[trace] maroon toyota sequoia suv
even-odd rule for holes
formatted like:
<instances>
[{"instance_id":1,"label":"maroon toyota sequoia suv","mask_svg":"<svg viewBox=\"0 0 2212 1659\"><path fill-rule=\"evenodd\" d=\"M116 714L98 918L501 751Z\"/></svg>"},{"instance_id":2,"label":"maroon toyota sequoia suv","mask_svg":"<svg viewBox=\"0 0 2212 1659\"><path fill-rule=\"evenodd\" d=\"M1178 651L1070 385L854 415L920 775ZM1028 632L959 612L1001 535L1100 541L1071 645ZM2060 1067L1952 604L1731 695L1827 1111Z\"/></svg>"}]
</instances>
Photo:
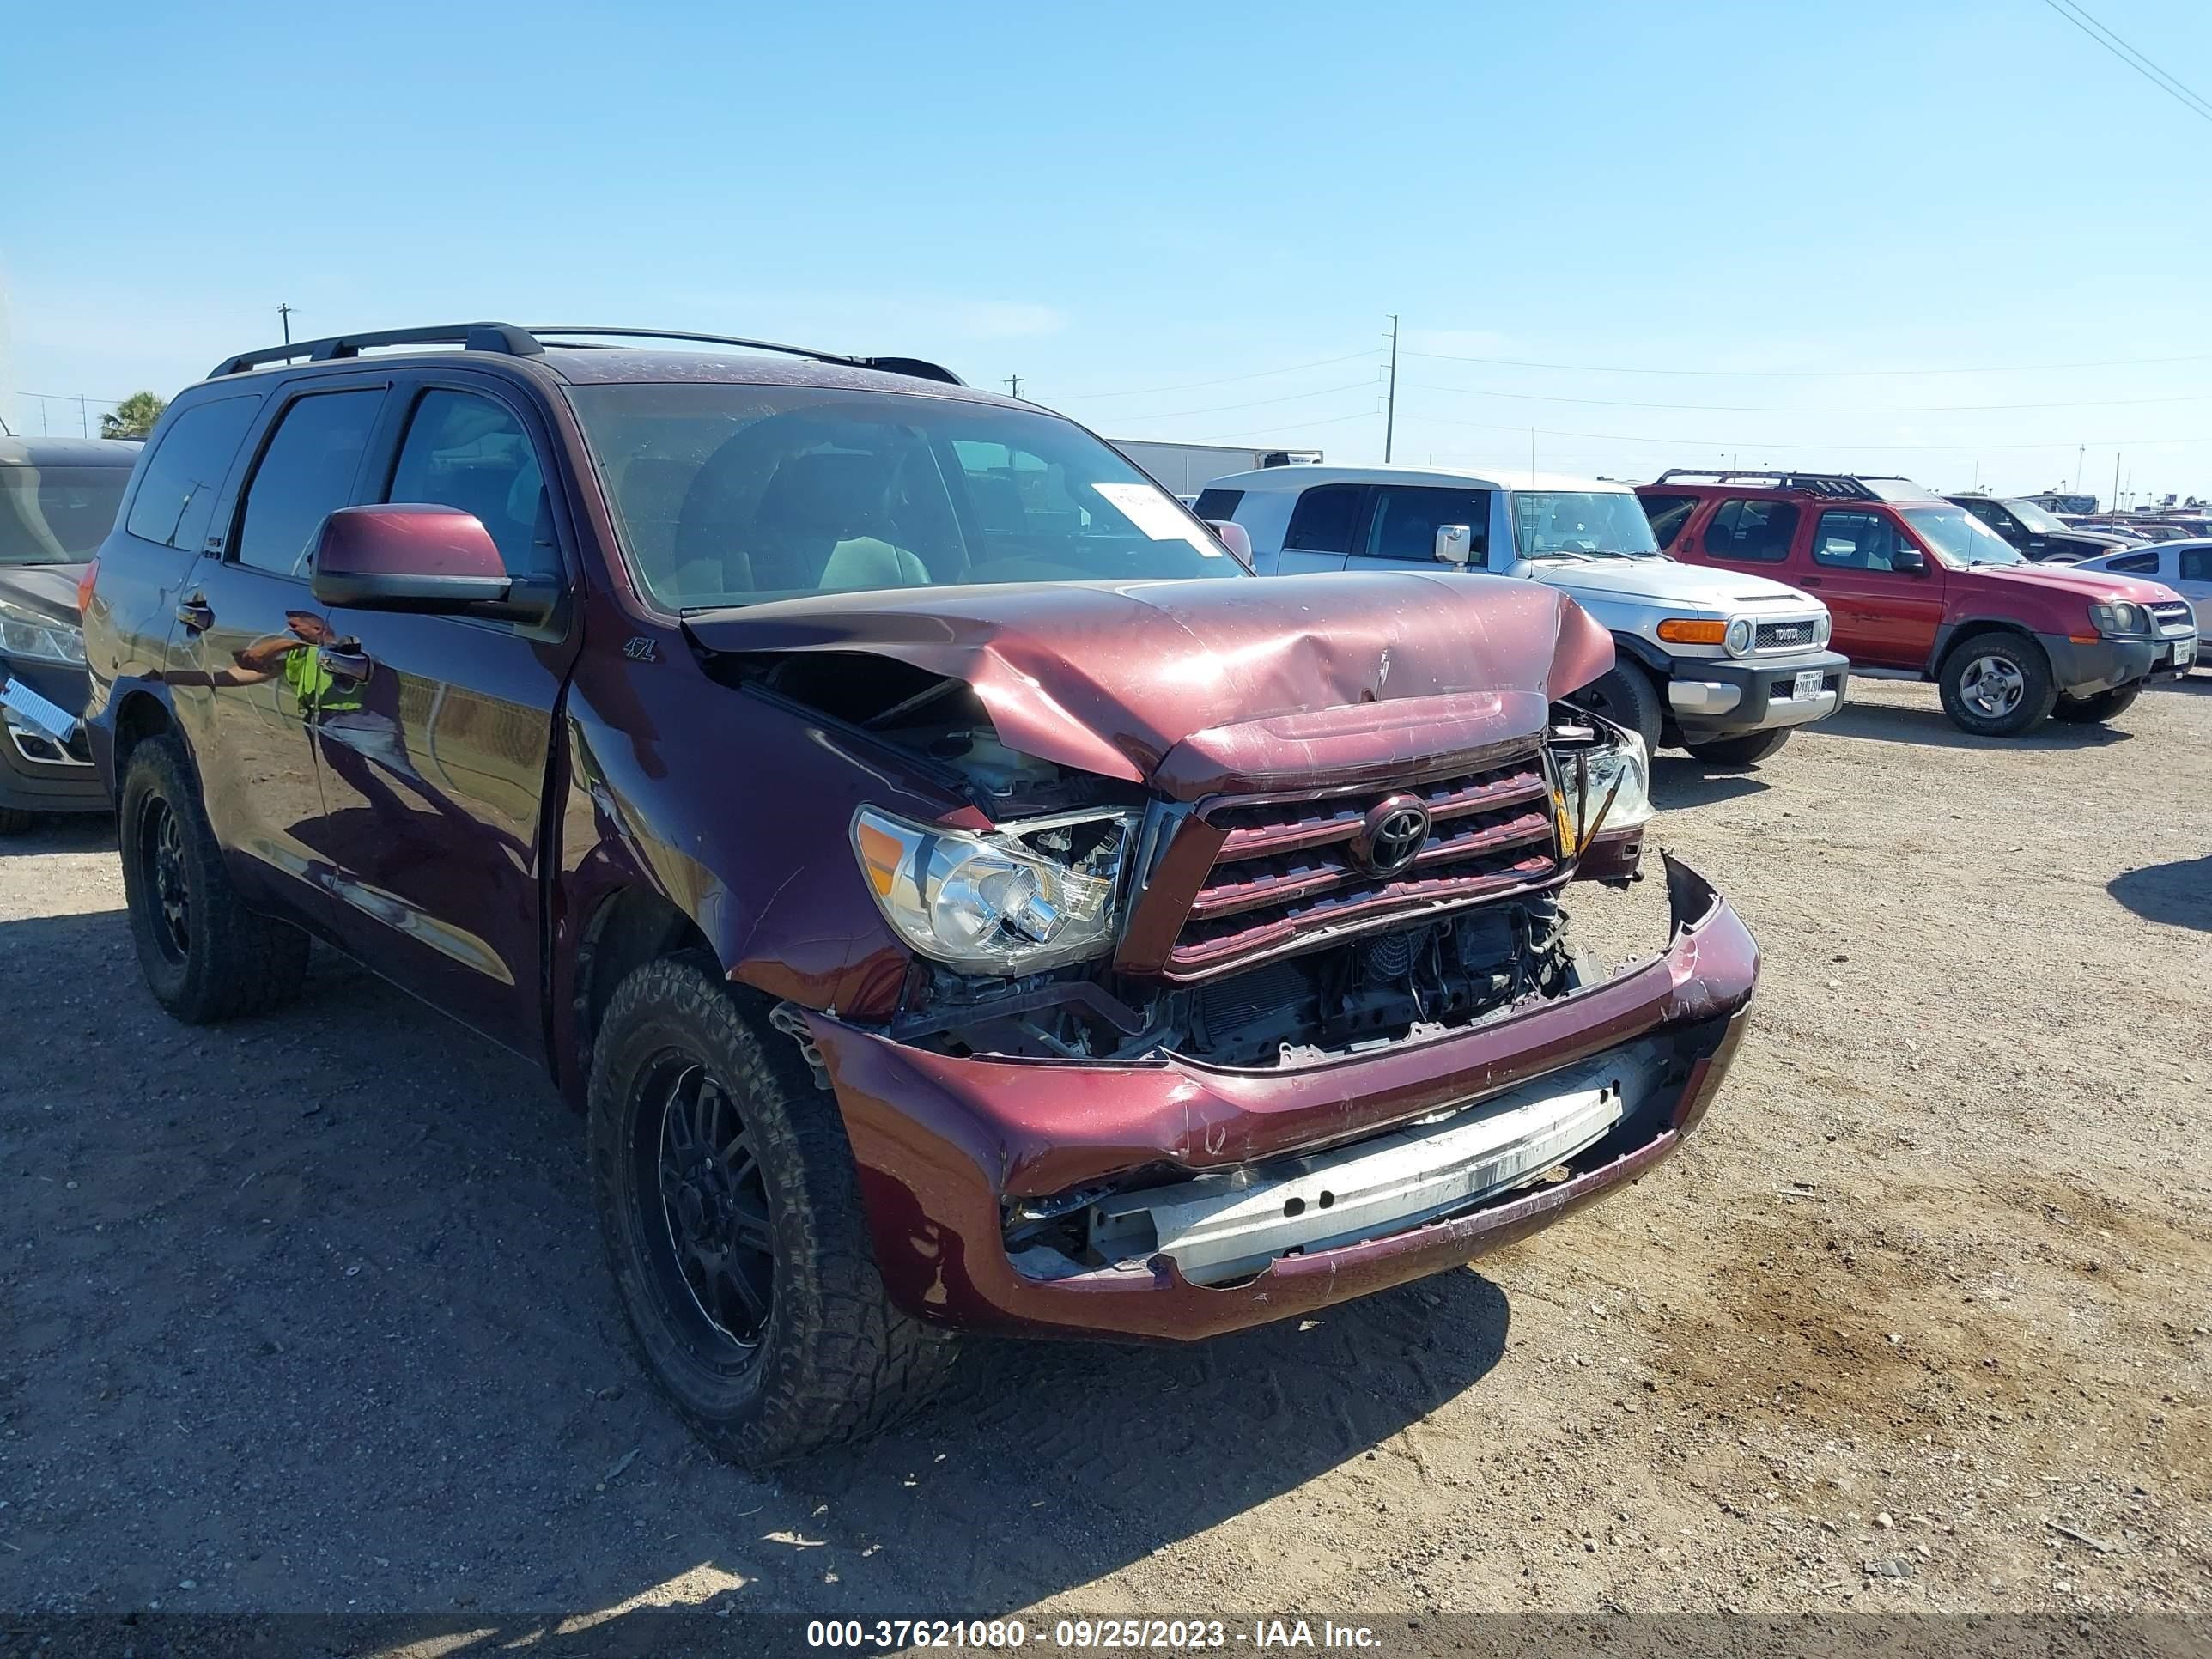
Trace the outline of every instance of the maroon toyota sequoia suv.
<instances>
[{"instance_id":1,"label":"maroon toyota sequoia suv","mask_svg":"<svg viewBox=\"0 0 2212 1659\"><path fill-rule=\"evenodd\" d=\"M1704 879L1669 862L1672 939L1609 976L1570 945L1560 895L1571 879L1632 878L1650 811L1639 741L1562 701L1611 666L1607 633L1551 588L1438 570L1253 580L1234 529L1218 533L1088 431L912 359L860 359L713 337L485 324L325 339L240 356L177 398L148 444L85 590L91 751L117 802L131 928L153 995L191 1023L264 1012L295 993L319 937L472 1028L543 1061L586 1117L590 1172L620 1293L648 1367L714 1448L758 1464L868 1430L926 1392L958 1331L1188 1340L1294 1315L1466 1262L1644 1174L1697 1125L1735 1053L1757 971L1752 938Z\"/></svg>"}]
</instances>

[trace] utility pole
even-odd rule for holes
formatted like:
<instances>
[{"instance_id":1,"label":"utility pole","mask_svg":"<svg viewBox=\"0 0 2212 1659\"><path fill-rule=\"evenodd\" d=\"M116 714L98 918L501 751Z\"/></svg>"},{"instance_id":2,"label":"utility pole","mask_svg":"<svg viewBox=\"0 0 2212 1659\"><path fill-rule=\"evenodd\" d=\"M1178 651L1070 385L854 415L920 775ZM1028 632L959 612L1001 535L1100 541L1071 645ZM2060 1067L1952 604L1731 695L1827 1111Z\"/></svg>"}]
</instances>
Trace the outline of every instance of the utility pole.
<instances>
[{"instance_id":1,"label":"utility pole","mask_svg":"<svg viewBox=\"0 0 2212 1659\"><path fill-rule=\"evenodd\" d=\"M280 316L283 332L283 342L288 346L292 343L289 327L289 319L294 308L285 302L280 302L276 309Z\"/></svg>"},{"instance_id":2,"label":"utility pole","mask_svg":"<svg viewBox=\"0 0 2212 1659\"><path fill-rule=\"evenodd\" d=\"M1389 386L1386 406L1385 465L1391 461L1395 431L1395 399L1398 356L1399 315L1394 313L1390 319L1392 324L1389 377Z\"/></svg>"},{"instance_id":3,"label":"utility pole","mask_svg":"<svg viewBox=\"0 0 2212 1659\"><path fill-rule=\"evenodd\" d=\"M1020 396L1019 388L1021 378L1018 374L1008 376L1006 381L1010 389L1010 395L1018 399Z\"/></svg>"},{"instance_id":4,"label":"utility pole","mask_svg":"<svg viewBox=\"0 0 2212 1659\"><path fill-rule=\"evenodd\" d=\"M2112 510L2116 512L2120 509L2120 482L2121 454L2116 450L2113 476Z\"/></svg>"},{"instance_id":5,"label":"utility pole","mask_svg":"<svg viewBox=\"0 0 2212 1659\"><path fill-rule=\"evenodd\" d=\"M82 435L88 437L88 399L85 394L79 394L81 431Z\"/></svg>"},{"instance_id":6,"label":"utility pole","mask_svg":"<svg viewBox=\"0 0 2212 1659\"><path fill-rule=\"evenodd\" d=\"M2086 481L2085 459L2086 455L2086 446L2077 446L2077 465L2073 481L2073 487L2078 490Z\"/></svg>"}]
</instances>

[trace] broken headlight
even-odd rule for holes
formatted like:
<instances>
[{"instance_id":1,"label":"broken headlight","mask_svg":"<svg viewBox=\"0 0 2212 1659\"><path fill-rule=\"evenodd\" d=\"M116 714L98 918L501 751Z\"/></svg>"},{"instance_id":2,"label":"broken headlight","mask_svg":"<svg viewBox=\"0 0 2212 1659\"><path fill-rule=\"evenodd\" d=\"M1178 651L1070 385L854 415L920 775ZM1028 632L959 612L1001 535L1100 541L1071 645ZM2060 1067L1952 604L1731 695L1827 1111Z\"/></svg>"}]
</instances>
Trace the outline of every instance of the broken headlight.
<instances>
[{"instance_id":1,"label":"broken headlight","mask_svg":"<svg viewBox=\"0 0 2212 1659\"><path fill-rule=\"evenodd\" d=\"M1002 976L1026 973L1103 954L1113 945L1114 898L1120 860L1134 821L1119 814L1093 814L1023 822L984 835L920 825L865 807L854 818L853 843L870 889L890 922L919 953L957 969Z\"/></svg>"},{"instance_id":2,"label":"broken headlight","mask_svg":"<svg viewBox=\"0 0 2212 1659\"><path fill-rule=\"evenodd\" d=\"M1551 750L1554 804L1564 849L1570 858L1582 852L1594 835L1616 833L1640 827L1655 816L1649 792L1649 752L1636 732L1602 723L1579 723L1553 727Z\"/></svg>"}]
</instances>

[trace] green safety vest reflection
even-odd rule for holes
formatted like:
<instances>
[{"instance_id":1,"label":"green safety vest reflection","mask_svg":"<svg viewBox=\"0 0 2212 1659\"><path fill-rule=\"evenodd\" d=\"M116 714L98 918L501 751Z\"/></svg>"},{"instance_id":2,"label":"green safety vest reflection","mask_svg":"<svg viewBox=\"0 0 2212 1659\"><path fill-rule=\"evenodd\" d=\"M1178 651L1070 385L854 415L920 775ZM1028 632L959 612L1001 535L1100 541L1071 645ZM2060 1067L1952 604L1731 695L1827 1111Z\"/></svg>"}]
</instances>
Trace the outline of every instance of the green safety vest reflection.
<instances>
[{"instance_id":1,"label":"green safety vest reflection","mask_svg":"<svg viewBox=\"0 0 2212 1659\"><path fill-rule=\"evenodd\" d=\"M315 648L305 646L285 653L282 677L296 698L303 719L310 719L318 714L356 712L362 708L362 682L334 674L320 660Z\"/></svg>"}]
</instances>

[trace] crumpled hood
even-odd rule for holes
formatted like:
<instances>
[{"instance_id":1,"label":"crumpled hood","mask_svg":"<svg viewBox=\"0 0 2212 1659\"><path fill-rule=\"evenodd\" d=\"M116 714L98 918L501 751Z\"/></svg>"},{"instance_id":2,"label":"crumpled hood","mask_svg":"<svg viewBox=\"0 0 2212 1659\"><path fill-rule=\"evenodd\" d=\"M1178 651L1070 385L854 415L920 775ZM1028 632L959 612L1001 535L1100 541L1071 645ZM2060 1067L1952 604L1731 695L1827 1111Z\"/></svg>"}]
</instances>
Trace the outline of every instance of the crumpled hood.
<instances>
[{"instance_id":1,"label":"crumpled hood","mask_svg":"<svg viewBox=\"0 0 2212 1659\"><path fill-rule=\"evenodd\" d=\"M696 644L713 653L870 653L970 684L1008 747L1071 768L1154 786L1186 799L1224 787L1266 788L1278 780L1377 776L1413 761L1534 735L1545 728L1551 700L1584 685L1612 665L1611 638L1577 605L1540 584L1438 571L1188 580L915 588L823 596L693 614L684 623Z\"/></svg>"},{"instance_id":2,"label":"crumpled hood","mask_svg":"<svg viewBox=\"0 0 2212 1659\"><path fill-rule=\"evenodd\" d=\"M83 562L62 564L0 565L0 600L54 622L76 626L82 621L76 601L76 585L86 567Z\"/></svg>"},{"instance_id":3,"label":"crumpled hood","mask_svg":"<svg viewBox=\"0 0 2212 1659\"><path fill-rule=\"evenodd\" d=\"M1819 603L1814 597L1779 581L1747 572L1681 562L1662 557L1610 557L1589 561L1554 560L1522 563L1516 568L1532 578L1570 594L1586 594L1593 599L1665 601L1723 611L1790 605L1813 610Z\"/></svg>"}]
</instances>

